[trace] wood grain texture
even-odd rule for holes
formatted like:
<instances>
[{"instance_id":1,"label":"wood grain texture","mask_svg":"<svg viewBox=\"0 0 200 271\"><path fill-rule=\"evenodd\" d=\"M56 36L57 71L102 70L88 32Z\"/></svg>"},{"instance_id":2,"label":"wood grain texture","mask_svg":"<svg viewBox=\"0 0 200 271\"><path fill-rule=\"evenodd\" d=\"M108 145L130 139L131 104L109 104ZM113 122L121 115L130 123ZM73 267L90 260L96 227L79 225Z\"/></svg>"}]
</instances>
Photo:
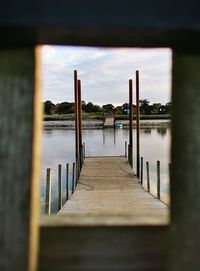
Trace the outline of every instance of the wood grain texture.
<instances>
[{"instance_id":1,"label":"wood grain texture","mask_svg":"<svg viewBox=\"0 0 200 271\"><path fill-rule=\"evenodd\" d=\"M38 214L39 210L38 206L39 178L38 172L39 156L40 149L39 144L39 134L41 122L38 118L40 114L40 104L39 89L36 83L39 79L39 73L35 69L36 57L34 48L24 49L0 50L0 157L0 215L1 219L0 226L0 271L20 270L19 271L35 270L36 266L38 223Z\"/></svg>"},{"instance_id":2,"label":"wood grain texture","mask_svg":"<svg viewBox=\"0 0 200 271\"><path fill-rule=\"evenodd\" d=\"M178 52L174 52L173 59L173 92L172 90L173 100L172 143L172 154L171 175L171 218L172 222L171 227L171 270L176 271L187 271L185 270L198 271L200 268L200 215L199 217L200 209L200 109L200 78L199 74L200 64L200 55L186 54Z\"/></svg>"},{"instance_id":3,"label":"wood grain texture","mask_svg":"<svg viewBox=\"0 0 200 271\"><path fill-rule=\"evenodd\" d=\"M156 226L146 227L142 226L136 227L104 227L98 226L94 227L58 226L41 226L40 242L39 271L75 271L133 271L163 271L167 270L167 250L168 228L165 226Z\"/></svg>"},{"instance_id":4,"label":"wood grain texture","mask_svg":"<svg viewBox=\"0 0 200 271\"><path fill-rule=\"evenodd\" d=\"M71 213L80 214L85 213L89 214L92 213L101 215L102 214L128 214L130 215L152 217L157 218L157 223L166 222L168 221L169 210L166 205L142 189L138 179L134 174L125 157L93 157L91 158L86 158L83 166L77 188L72 196L65 204L58 214L59 215L67 215Z\"/></svg>"}]
</instances>

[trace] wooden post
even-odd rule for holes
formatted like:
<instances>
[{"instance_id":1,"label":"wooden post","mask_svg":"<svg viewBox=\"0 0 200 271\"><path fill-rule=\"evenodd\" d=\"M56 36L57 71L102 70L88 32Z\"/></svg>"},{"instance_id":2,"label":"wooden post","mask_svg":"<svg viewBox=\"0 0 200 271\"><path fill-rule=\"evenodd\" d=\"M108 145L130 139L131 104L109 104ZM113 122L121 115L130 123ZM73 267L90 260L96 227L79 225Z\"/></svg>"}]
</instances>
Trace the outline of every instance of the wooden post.
<instances>
[{"instance_id":1,"label":"wooden post","mask_svg":"<svg viewBox=\"0 0 200 271\"><path fill-rule=\"evenodd\" d=\"M58 166L58 209L59 211L62 207L62 166L60 163Z\"/></svg>"},{"instance_id":2,"label":"wooden post","mask_svg":"<svg viewBox=\"0 0 200 271\"><path fill-rule=\"evenodd\" d=\"M49 168L47 169L46 182L46 195L45 208L45 212L46 214L50 215L51 211L51 168Z\"/></svg>"},{"instance_id":3,"label":"wooden post","mask_svg":"<svg viewBox=\"0 0 200 271\"><path fill-rule=\"evenodd\" d=\"M72 175L72 195L74 193L75 181L75 162L73 162L73 166Z\"/></svg>"},{"instance_id":4,"label":"wooden post","mask_svg":"<svg viewBox=\"0 0 200 271\"><path fill-rule=\"evenodd\" d=\"M85 141L83 144L83 157L85 158L86 157L85 152Z\"/></svg>"},{"instance_id":5,"label":"wooden post","mask_svg":"<svg viewBox=\"0 0 200 271\"><path fill-rule=\"evenodd\" d=\"M160 161L157 161L157 198L160 199Z\"/></svg>"},{"instance_id":6,"label":"wooden post","mask_svg":"<svg viewBox=\"0 0 200 271\"><path fill-rule=\"evenodd\" d=\"M128 162L130 165L130 145L128 143Z\"/></svg>"},{"instance_id":7,"label":"wooden post","mask_svg":"<svg viewBox=\"0 0 200 271\"><path fill-rule=\"evenodd\" d=\"M69 198L69 165L67 162L66 167L66 202Z\"/></svg>"},{"instance_id":8,"label":"wooden post","mask_svg":"<svg viewBox=\"0 0 200 271\"><path fill-rule=\"evenodd\" d=\"M125 141L125 157L127 157L127 141Z\"/></svg>"},{"instance_id":9,"label":"wooden post","mask_svg":"<svg viewBox=\"0 0 200 271\"><path fill-rule=\"evenodd\" d=\"M129 160L130 160L129 163L132 168L133 166L133 154L132 156L133 148L133 108L132 103L133 105L132 90L132 81L130 78L129 83L129 149L130 147L129 153L129 157L130 155Z\"/></svg>"},{"instance_id":10,"label":"wooden post","mask_svg":"<svg viewBox=\"0 0 200 271\"><path fill-rule=\"evenodd\" d=\"M149 162L146 162L147 178L147 191L150 192L150 181L149 168Z\"/></svg>"},{"instance_id":11,"label":"wooden post","mask_svg":"<svg viewBox=\"0 0 200 271\"><path fill-rule=\"evenodd\" d=\"M143 184L143 157L141 157L141 168L140 166L141 171L140 176L141 180L141 184Z\"/></svg>"},{"instance_id":12,"label":"wooden post","mask_svg":"<svg viewBox=\"0 0 200 271\"><path fill-rule=\"evenodd\" d=\"M82 167L82 154L83 150L82 139L82 106L81 95L82 97L81 92L81 80L78 80L78 105L79 121L79 174L80 176L80 171Z\"/></svg>"},{"instance_id":13,"label":"wooden post","mask_svg":"<svg viewBox=\"0 0 200 271\"><path fill-rule=\"evenodd\" d=\"M5 271L13 270L18 271L35 271L37 267L38 241L39 225L39 215L40 211L39 200L40 159L40 144L42 120L42 112L40 92L40 78L41 74L40 67L40 52L38 48L36 50L32 47L26 48L17 48L13 45L13 49L5 49L1 48L0 53L0 138L0 238L0 270Z\"/></svg>"},{"instance_id":14,"label":"wooden post","mask_svg":"<svg viewBox=\"0 0 200 271\"><path fill-rule=\"evenodd\" d=\"M200 163L200 111L199 107L200 103L200 54L191 49L191 51L173 51L173 60L172 99L173 108L172 111L172 146L171 177L170 187L171 195L171 206L170 211L171 215L170 230L170 252L171 256L170 263L170 270L174 271L199 270L199 263L200 259L199 255L200 247Z\"/></svg>"},{"instance_id":15,"label":"wooden post","mask_svg":"<svg viewBox=\"0 0 200 271\"><path fill-rule=\"evenodd\" d=\"M75 151L76 169L76 179L78 179L79 175L79 119L78 97L78 83L77 74L77 70L74 70L74 90L75 108Z\"/></svg>"},{"instance_id":16,"label":"wooden post","mask_svg":"<svg viewBox=\"0 0 200 271\"><path fill-rule=\"evenodd\" d=\"M136 158L136 173L139 179L140 165L140 114L139 97L139 71L136 71L136 147L137 151Z\"/></svg>"}]
</instances>

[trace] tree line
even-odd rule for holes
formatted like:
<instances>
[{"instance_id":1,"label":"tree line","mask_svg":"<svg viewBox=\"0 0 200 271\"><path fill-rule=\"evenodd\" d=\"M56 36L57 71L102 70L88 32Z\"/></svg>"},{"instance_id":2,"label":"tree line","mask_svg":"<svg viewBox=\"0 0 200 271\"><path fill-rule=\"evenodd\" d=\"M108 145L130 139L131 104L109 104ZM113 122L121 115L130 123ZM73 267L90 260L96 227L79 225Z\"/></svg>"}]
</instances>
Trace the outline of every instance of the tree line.
<instances>
[{"instance_id":1,"label":"tree line","mask_svg":"<svg viewBox=\"0 0 200 271\"><path fill-rule=\"evenodd\" d=\"M125 103L119 106L115 106L111 104L106 104L101 106L94 104L91 102L86 103L85 101L82 101L82 108L83 112L88 113L112 113L110 112L120 115L128 115L129 113L129 104ZM140 113L143 114L149 115L154 114L170 114L171 112L171 102L169 102L164 105L160 103L156 103L150 104L150 103L147 99L144 99L140 100ZM75 104L72 102L64 102L56 104L55 104L48 100L44 102L44 114L73 114L75 111ZM136 105L133 104L133 113L136 113Z\"/></svg>"}]
</instances>

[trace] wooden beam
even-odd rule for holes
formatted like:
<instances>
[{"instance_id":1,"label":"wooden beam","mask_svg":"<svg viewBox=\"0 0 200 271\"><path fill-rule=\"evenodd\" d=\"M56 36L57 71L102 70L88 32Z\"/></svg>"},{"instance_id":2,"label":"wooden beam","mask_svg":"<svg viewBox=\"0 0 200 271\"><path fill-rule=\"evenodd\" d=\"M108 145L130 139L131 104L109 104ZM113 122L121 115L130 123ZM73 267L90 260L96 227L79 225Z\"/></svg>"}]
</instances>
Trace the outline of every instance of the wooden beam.
<instances>
[{"instance_id":1,"label":"wooden beam","mask_svg":"<svg viewBox=\"0 0 200 271\"><path fill-rule=\"evenodd\" d=\"M199 27L200 19L199 15L200 5L199 1L194 0L186 1L182 5L178 0L158 1L141 0L137 2L130 0L109 0L111 1L104 0L98 1L86 0L66 1L59 1L59 4L53 0L44 1L38 0L30 0L27 4L27 0L21 0L20 4L16 1L4 1L1 3L0 16L1 46L17 44L22 46L26 45L43 44L65 44L107 46L131 46L156 47L189 48L200 51L200 31Z\"/></svg>"},{"instance_id":2,"label":"wooden beam","mask_svg":"<svg viewBox=\"0 0 200 271\"><path fill-rule=\"evenodd\" d=\"M77 225L70 226L64 225L61 219L61 224L57 223L50 226L43 224L41 228L40 241L39 270L44 271L42 270L54 271L56 266L56 270L62 271L69 270L85 271L91 270L95 271L100 270L121 271L132 270L136 271L149 270L158 270L163 271L167 270L167 250L168 230L168 226L115 226L117 225L109 226L75 226ZM81 220L80 216L77 221ZM120 221L119 217L116 221Z\"/></svg>"},{"instance_id":3,"label":"wooden beam","mask_svg":"<svg viewBox=\"0 0 200 271\"><path fill-rule=\"evenodd\" d=\"M39 48L35 52L34 48L24 49L0 50L0 93L1 97L0 102L0 182L0 215L1 219L0 226L0 249L1 253L0 262L0 270L7 271L13 270L20 271L32 271L36 270L37 243L38 235L39 195L39 180L40 146L41 118L40 81Z\"/></svg>"},{"instance_id":4,"label":"wooden beam","mask_svg":"<svg viewBox=\"0 0 200 271\"><path fill-rule=\"evenodd\" d=\"M174 52L173 57L173 80L172 99L173 107L172 130L172 157L170 185L171 189L171 217L172 221L171 228L171 241L170 245L171 263L171 271L184 271L188 270L195 271L199 270L200 232L200 173L200 112L199 108L200 102L200 78L199 74L200 66L200 55L191 54L187 54L180 52Z\"/></svg>"}]
</instances>

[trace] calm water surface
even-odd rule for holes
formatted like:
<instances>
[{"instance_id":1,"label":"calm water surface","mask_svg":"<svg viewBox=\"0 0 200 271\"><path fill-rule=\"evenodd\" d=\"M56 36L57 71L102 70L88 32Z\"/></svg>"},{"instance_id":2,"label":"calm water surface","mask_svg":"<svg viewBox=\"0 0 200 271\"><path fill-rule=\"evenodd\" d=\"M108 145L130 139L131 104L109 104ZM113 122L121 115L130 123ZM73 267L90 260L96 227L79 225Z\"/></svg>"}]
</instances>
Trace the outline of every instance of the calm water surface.
<instances>
[{"instance_id":1,"label":"calm water surface","mask_svg":"<svg viewBox=\"0 0 200 271\"><path fill-rule=\"evenodd\" d=\"M75 154L74 147L75 143L74 136L74 130L62 129L46 129L43 131L42 146L42 157L41 180L41 212L44 213L44 204L46 184L46 169L50 167L52 170L52 211L53 213L57 212L58 186L57 183L57 172L58 164L63 164L63 202L64 204L65 190L65 167L66 163L70 163L70 169L75 159ZM169 201L169 176L168 172L169 166L169 152L170 148L171 132L170 128L164 128L160 129L156 128L157 129L141 129L141 133L140 137L141 143L141 155L144 159L144 187L146 184L146 161L149 161L150 167L150 171L151 187L152 193L156 193L156 161L160 159L161 167L161 196L162 200L168 203ZM128 129L105 129L107 130L98 129L96 130L83 130L83 140L86 146L86 156L117 156L125 154L125 141L128 141ZM135 144L136 132L134 128L133 140ZM136 155L134 153L134 171L135 169L135 160Z\"/></svg>"}]
</instances>

